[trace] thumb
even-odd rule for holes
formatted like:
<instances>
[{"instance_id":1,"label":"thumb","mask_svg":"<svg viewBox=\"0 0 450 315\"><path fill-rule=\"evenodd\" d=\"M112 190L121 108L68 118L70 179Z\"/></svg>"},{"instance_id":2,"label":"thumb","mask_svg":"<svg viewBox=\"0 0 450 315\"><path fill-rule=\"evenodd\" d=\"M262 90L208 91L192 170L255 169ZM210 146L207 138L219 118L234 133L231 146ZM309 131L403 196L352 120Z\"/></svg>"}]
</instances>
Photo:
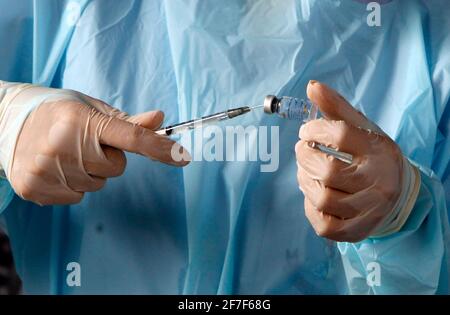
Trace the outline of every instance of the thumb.
<instances>
[{"instance_id":1,"label":"thumb","mask_svg":"<svg viewBox=\"0 0 450 315\"><path fill-rule=\"evenodd\" d=\"M308 82L307 91L307 95L310 100L319 107L319 109L323 116L328 120L342 120L356 127L374 131L384 134L384 133L379 127L364 116L361 112L357 110L347 102L347 100L334 90L325 84L314 80Z\"/></svg>"},{"instance_id":2,"label":"thumb","mask_svg":"<svg viewBox=\"0 0 450 315\"><path fill-rule=\"evenodd\" d=\"M144 113L133 116L130 117L126 119L129 122L136 124L140 126L154 131L158 129L162 124L164 120L164 113L161 111L150 111Z\"/></svg>"}]
</instances>

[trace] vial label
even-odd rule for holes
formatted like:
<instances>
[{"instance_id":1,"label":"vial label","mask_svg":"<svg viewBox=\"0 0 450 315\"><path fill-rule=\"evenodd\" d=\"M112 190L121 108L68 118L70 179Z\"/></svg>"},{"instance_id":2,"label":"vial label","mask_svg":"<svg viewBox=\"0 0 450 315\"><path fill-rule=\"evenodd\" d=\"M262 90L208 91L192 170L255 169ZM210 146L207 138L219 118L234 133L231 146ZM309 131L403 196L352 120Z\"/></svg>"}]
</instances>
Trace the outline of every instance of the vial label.
<instances>
[{"instance_id":1,"label":"vial label","mask_svg":"<svg viewBox=\"0 0 450 315\"><path fill-rule=\"evenodd\" d=\"M317 118L318 111L316 106L311 101L307 100L300 99L292 97L282 97L280 101L278 113L281 117L289 119L298 120L304 122Z\"/></svg>"}]
</instances>

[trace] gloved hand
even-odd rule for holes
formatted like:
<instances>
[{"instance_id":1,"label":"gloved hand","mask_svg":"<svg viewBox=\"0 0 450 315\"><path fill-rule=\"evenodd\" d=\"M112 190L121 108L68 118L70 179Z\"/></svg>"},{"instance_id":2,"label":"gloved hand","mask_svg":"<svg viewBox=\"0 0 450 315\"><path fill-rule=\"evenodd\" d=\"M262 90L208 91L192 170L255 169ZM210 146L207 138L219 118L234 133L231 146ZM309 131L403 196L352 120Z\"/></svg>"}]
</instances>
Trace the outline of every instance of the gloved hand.
<instances>
[{"instance_id":1,"label":"gloved hand","mask_svg":"<svg viewBox=\"0 0 450 315\"><path fill-rule=\"evenodd\" d=\"M96 191L104 186L107 178L121 175L124 171L126 163L124 151L137 153L158 161L178 166L185 166L189 161L174 161L171 156L172 147L177 144L166 137L156 135L153 131L161 125L164 116L162 112L154 111L131 117L101 101L73 91L52 89L27 85L11 88L20 90L13 96L7 95L3 99L0 127L3 132L14 131L17 125L9 126L22 112L23 104L31 102L39 103L26 118L13 141L1 137L2 152L1 161L9 181L16 193L24 199L43 205L56 204L77 204L82 198L84 193Z\"/></svg>"},{"instance_id":2,"label":"gloved hand","mask_svg":"<svg viewBox=\"0 0 450 315\"><path fill-rule=\"evenodd\" d=\"M305 214L318 235L337 241L357 242L369 237L379 237L391 234L401 229L407 218L416 200L420 184L420 176L418 171L402 154L398 146L377 126L371 122L361 113L357 111L339 94L325 85L316 81L310 81L307 90L308 98L318 106L324 118L308 122L301 127L299 135L301 140L296 144L296 152L298 168L297 178L301 189L305 196ZM316 142L353 155L353 163L349 165L310 146L310 142Z\"/></svg>"}]
</instances>

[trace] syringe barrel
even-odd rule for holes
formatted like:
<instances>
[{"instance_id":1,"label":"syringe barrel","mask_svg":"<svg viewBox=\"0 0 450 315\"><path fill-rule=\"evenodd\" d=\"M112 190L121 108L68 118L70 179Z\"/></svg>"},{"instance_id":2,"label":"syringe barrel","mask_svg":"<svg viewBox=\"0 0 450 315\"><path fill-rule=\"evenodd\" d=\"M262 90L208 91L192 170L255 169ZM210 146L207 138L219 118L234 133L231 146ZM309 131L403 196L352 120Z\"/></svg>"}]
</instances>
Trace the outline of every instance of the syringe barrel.
<instances>
[{"instance_id":1,"label":"syringe barrel","mask_svg":"<svg viewBox=\"0 0 450 315\"><path fill-rule=\"evenodd\" d=\"M272 95L268 95L265 99L264 104L264 111L271 114L275 113L279 115L280 117L288 119L297 120L304 122L318 118L319 114L318 107L313 103L307 99L306 100L297 98L284 96L279 98Z\"/></svg>"}]
</instances>

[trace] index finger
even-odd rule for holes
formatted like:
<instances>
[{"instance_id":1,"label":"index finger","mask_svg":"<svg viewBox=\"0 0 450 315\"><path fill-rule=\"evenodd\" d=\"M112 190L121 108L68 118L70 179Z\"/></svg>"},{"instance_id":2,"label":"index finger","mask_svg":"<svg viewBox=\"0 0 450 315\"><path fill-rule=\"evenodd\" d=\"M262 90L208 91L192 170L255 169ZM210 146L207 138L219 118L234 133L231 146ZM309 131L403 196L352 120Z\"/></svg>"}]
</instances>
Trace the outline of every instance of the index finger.
<instances>
[{"instance_id":1,"label":"index finger","mask_svg":"<svg viewBox=\"0 0 450 315\"><path fill-rule=\"evenodd\" d=\"M155 160L168 164L178 166L184 166L188 164L190 156L184 148L180 147L177 143L166 137L158 135L150 130L135 124L113 117L105 115L99 112L93 112L90 119L92 124L96 129L96 134L100 143L106 145L125 151L140 154ZM173 148L177 148L181 154L186 159L174 159L173 153Z\"/></svg>"},{"instance_id":2,"label":"index finger","mask_svg":"<svg viewBox=\"0 0 450 315\"><path fill-rule=\"evenodd\" d=\"M367 152L369 148L368 146L372 136L374 135L365 130L355 127L343 121L339 121L320 119L310 121L302 126L300 129L299 136L302 140L309 142L316 142L353 155L362 155Z\"/></svg>"}]
</instances>

